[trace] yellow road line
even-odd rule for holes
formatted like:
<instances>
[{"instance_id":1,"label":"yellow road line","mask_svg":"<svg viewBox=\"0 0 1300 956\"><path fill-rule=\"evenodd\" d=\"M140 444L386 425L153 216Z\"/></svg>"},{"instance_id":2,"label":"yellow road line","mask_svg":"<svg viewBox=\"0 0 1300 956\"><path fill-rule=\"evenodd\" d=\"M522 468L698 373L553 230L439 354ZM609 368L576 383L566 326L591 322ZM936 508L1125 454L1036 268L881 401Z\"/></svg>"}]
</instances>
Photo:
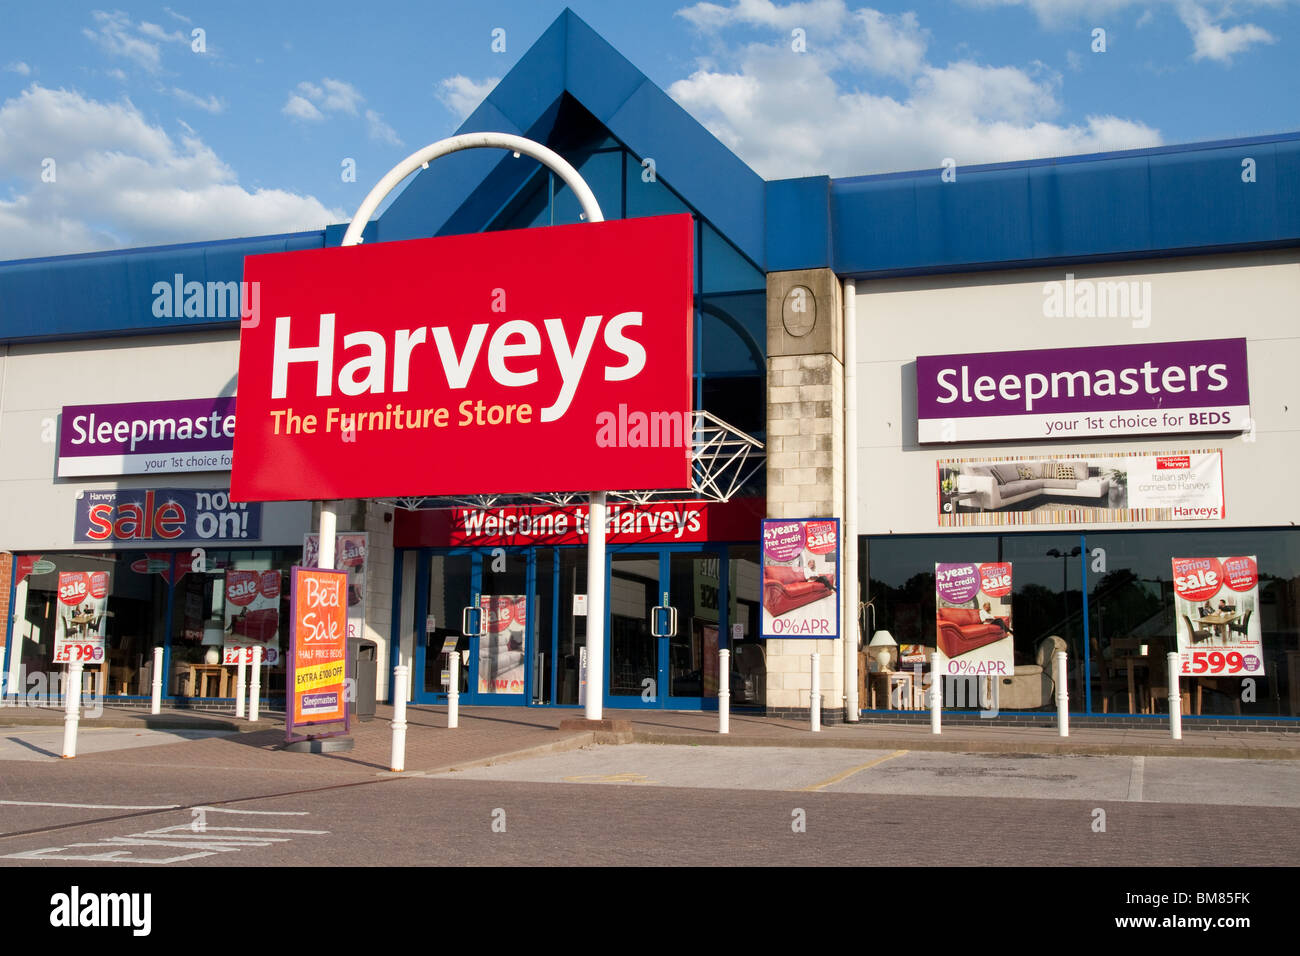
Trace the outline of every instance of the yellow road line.
<instances>
[{"instance_id":1,"label":"yellow road line","mask_svg":"<svg viewBox=\"0 0 1300 956\"><path fill-rule=\"evenodd\" d=\"M884 762L908 754L908 750L898 750L890 754L880 757L856 767L851 768L823 781L800 789L804 791L816 791L840 782L862 771L878 765Z\"/></svg>"}]
</instances>

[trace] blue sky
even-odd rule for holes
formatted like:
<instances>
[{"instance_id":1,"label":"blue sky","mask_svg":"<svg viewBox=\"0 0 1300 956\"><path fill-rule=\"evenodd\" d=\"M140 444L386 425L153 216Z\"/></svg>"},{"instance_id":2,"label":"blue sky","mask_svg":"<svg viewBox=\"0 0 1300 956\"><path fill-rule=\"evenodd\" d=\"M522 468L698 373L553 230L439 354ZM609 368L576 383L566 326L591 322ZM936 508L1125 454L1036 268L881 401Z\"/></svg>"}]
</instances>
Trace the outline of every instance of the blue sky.
<instances>
[{"instance_id":1,"label":"blue sky","mask_svg":"<svg viewBox=\"0 0 1300 956\"><path fill-rule=\"evenodd\" d=\"M404 155L451 132L564 8L561 2L263 2L30 4L3 0L0 9L0 259L310 229L349 218L371 185ZM837 176L937 166L948 156L964 164L1300 130L1300 0L960 0L950 3L855 3L851 0L575 3L572 9L766 178L827 173ZM342 162L356 162L356 182L343 181ZM504 30L504 51L493 50L494 30Z\"/></svg>"}]
</instances>

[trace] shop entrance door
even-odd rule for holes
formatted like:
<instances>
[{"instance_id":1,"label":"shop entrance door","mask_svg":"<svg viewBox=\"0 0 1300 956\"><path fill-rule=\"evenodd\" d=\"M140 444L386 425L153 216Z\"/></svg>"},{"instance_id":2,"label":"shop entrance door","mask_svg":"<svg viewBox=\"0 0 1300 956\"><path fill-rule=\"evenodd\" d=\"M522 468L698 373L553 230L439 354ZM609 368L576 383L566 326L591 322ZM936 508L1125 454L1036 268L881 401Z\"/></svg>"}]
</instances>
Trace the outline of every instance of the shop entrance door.
<instances>
[{"instance_id":1,"label":"shop entrance door","mask_svg":"<svg viewBox=\"0 0 1300 956\"><path fill-rule=\"evenodd\" d=\"M454 652L460 656L460 690L462 704L525 704L529 690L529 656L533 651L533 560L530 551L496 549L424 553L418 571L425 584L416 599L416 628L414 701L421 704L446 703L450 656L444 650L454 638Z\"/></svg>"},{"instance_id":2,"label":"shop entrance door","mask_svg":"<svg viewBox=\"0 0 1300 956\"><path fill-rule=\"evenodd\" d=\"M718 648L727 646L727 581L724 548L628 548L609 554L609 620L606 656L609 677L605 705L612 708L716 709L719 681Z\"/></svg>"}]
</instances>

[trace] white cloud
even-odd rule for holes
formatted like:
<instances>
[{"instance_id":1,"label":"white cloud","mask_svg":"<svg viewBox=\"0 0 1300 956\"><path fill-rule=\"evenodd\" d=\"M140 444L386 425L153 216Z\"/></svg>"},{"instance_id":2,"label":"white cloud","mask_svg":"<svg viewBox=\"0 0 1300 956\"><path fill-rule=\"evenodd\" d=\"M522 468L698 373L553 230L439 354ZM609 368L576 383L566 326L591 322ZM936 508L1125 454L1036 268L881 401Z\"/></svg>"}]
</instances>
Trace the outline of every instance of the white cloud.
<instances>
[{"instance_id":1,"label":"white cloud","mask_svg":"<svg viewBox=\"0 0 1300 956\"><path fill-rule=\"evenodd\" d=\"M225 103L213 94L205 99L189 91L174 86L171 90L172 95L183 102L213 114L221 113L225 108Z\"/></svg>"},{"instance_id":2,"label":"white cloud","mask_svg":"<svg viewBox=\"0 0 1300 956\"><path fill-rule=\"evenodd\" d=\"M365 112L365 117L367 124L367 133L370 139L396 146L404 145L402 141L391 126L384 122L380 114L368 108Z\"/></svg>"},{"instance_id":3,"label":"white cloud","mask_svg":"<svg viewBox=\"0 0 1300 956\"><path fill-rule=\"evenodd\" d=\"M1229 65L1233 56L1242 52L1255 43L1275 43L1275 38L1265 30L1253 24L1239 24L1226 30L1214 23L1204 8L1194 3L1181 3L1179 9L1179 16L1192 34L1194 45L1193 59L1197 60L1210 59Z\"/></svg>"},{"instance_id":4,"label":"white cloud","mask_svg":"<svg viewBox=\"0 0 1300 956\"><path fill-rule=\"evenodd\" d=\"M176 12L169 7L165 6L164 5L163 10L176 19L187 24L194 22L190 18Z\"/></svg>"},{"instance_id":5,"label":"white cloud","mask_svg":"<svg viewBox=\"0 0 1300 956\"><path fill-rule=\"evenodd\" d=\"M320 82L302 81L289 96L281 112L293 118L309 122L319 122L325 120L328 114L339 114L351 116L360 116L364 119L368 136L373 140L395 146L402 146L403 142L394 129L384 121L380 113L370 108L362 109L366 99L356 87L345 81L324 77Z\"/></svg>"},{"instance_id":6,"label":"white cloud","mask_svg":"<svg viewBox=\"0 0 1300 956\"><path fill-rule=\"evenodd\" d=\"M366 99L349 83L345 83L340 79L322 79L321 86L325 88L321 95L320 108L327 112L346 113L350 116L356 116L357 109Z\"/></svg>"},{"instance_id":7,"label":"white cloud","mask_svg":"<svg viewBox=\"0 0 1300 956\"><path fill-rule=\"evenodd\" d=\"M730 8L706 1L678 10L677 14L705 33L715 36L725 29L743 26L779 31L792 43L791 31L797 28L804 30L806 50L811 54L832 59L836 64L860 67L879 74L907 78L919 71L929 39L929 31L921 29L915 14L910 12L891 16L870 8L850 11L843 0L814 0L778 6L768 0L737 0Z\"/></svg>"},{"instance_id":8,"label":"white cloud","mask_svg":"<svg viewBox=\"0 0 1300 956\"><path fill-rule=\"evenodd\" d=\"M114 68L106 71L106 75L121 82L125 82L127 79L127 74L122 70L118 68Z\"/></svg>"},{"instance_id":9,"label":"white cloud","mask_svg":"<svg viewBox=\"0 0 1300 956\"><path fill-rule=\"evenodd\" d=\"M190 37L181 31L169 32L157 24L141 21L136 28L140 34L162 42L177 42L188 46L190 42Z\"/></svg>"},{"instance_id":10,"label":"white cloud","mask_svg":"<svg viewBox=\"0 0 1300 956\"><path fill-rule=\"evenodd\" d=\"M291 93L283 112L301 119L316 120L323 119L325 113L340 113L356 116L365 99L355 87L344 81L325 78L318 84L308 81L299 82L295 93Z\"/></svg>"},{"instance_id":11,"label":"white cloud","mask_svg":"<svg viewBox=\"0 0 1300 956\"><path fill-rule=\"evenodd\" d=\"M5 71L16 73L22 76L30 76L31 72L31 68L27 63L20 61L15 61L6 65Z\"/></svg>"},{"instance_id":12,"label":"white cloud","mask_svg":"<svg viewBox=\"0 0 1300 956\"><path fill-rule=\"evenodd\" d=\"M0 259L91 251L117 247L255 235L318 228L346 217L344 210L330 210L314 198L276 189L248 189L239 185L235 173L189 127L183 127L178 142L160 128L149 123L127 98L114 103L89 99L76 92L31 85L18 96L0 103L0 179L15 183L9 198L0 201ZM46 157L55 160L55 182L42 182L39 172Z\"/></svg>"},{"instance_id":13,"label":"white cloud","mask_svg":"<svg viewBox=\"0 0 1300 956\"><path fill-rule=\"evenodd\" d=\"M150 72L157 72L161 66L161 56L158 44L144 39L133 33L129 17L121 11L107 12L93 10L92 17L96 25L95 29L86 28L81 31L84 35L111 55L124 57L135 62Z\"/></svg>"},{"instance_id":14,"label":"white cloud","mask_svg":"<svg viewBox=\"0 0 1300 956\"><path fill-rule=\"evenodd\" d=\"M812 0L779 6L767 0L736 0L730 8L709 2L702 2L676 12L701 30L712 31L739 24L790 31L795 28L826 30L843 21L847 13L843 0Z\"/></svg>"},{"instance_id":15,"label":"white cloud","mask_svg":"<svg viewBox=\"0 0 1300 956\"><path fill-rule=\"evenodd\" d=\"M308 99L296 94L290 94L286 103L281 112L293 118L311 122L321 121L325 117Z\"/></svg>"},{"instance_id":16,"label":"white cloud","mask_svg":"<svg viewBox=\"0 0 1300 956\"><path fill-rule=\"evenodd\" d=\"M488 77L478 83L463 75L458 74L442 80L435 86L435 95L458 119L463 119L471 114L499 82L500 77Z\"/></svg>"},{"instance_id":17,"label":"white cloud","mask_svg":"<svg viewBox=\"0 0 1300 956\"><path fill-rule=\"evenodd\" d=\"M1235 15L1234 6L1281 8L1295 0L1229 0L1218 7L1218 15L1210 16L1203 4L1192 0L963 0L967 5L984 8L1014 6L1024 6L1032 10L1042 26L1051 29L1060 29L1083 22L1091 26L1106 25L1102 22L1106 16L1132 6L1138 6L1144 9L1135 25L1141 28L1154 20L1154 10L1161 7L1173 8L1189 31L1193 44L1193 60L1212 59L1225 64L1230 62L1232 56L1257 43L1273 43L1276 39L1264 29L1249 23L1224 28L1219 22Z\"/></svg>"},{"instance_id":18,"label":"white cloud","mask_svg":"<svg viewBox=\"0 0 1300 956\"><path fill-rule=\"evenodd\" d=\"M944 157L954 157L960 165L1156 145L1160 132L1141 122L1103 114L1070 123L1059 123L1061 76L1036 62L1025 67L982 64L969 59L938 66L925 60L926 33L914 16L887 17L869 9L838 17L843 4L819 4L822 25L831 25L821 49L809 29L809 54L794 54L783 35L769 45L754 43L731 51L720 45L705 66L669 87L668 93L765 178L823 174L838 176L939 166ZM682 15L710 30L740 16L785 23L766 3L725 7L695 5ZM902 95L887 95L870 87L883 75L902 85ZM862 50L885 50L874 58Z\"/></svg>"}]
</instances>

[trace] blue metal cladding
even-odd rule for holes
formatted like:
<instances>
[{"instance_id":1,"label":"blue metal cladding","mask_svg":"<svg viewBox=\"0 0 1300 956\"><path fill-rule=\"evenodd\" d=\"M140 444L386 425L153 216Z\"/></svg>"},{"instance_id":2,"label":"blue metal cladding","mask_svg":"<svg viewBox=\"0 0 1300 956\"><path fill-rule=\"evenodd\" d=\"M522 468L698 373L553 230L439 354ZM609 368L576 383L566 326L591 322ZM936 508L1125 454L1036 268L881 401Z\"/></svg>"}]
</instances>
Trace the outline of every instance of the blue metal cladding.
<instances>
[{"instance_id":1,"label":"blue metal cladding","mask_svg":"<svg viewBox=\"0 0 1300 956\"><path fill-rule=\"evenodd\" d=\"M832 183L827 176L770 181L766 185L766 235L765 250L767 271L781 271L825 267L831 264L830 192Z\"/></svg>"},{"instance_id":2,"label":"blue metal cladding","mask_svg":"<svg viewBox=\"0 0 1300 956\"><path fill-rule=\"evenodd\" d=\"M0 263L0 341L83 336L87 337L238 325L238 317L224 319L206 315L161 317L154 314L155 286L159 281L173 286L179 274L184 282L242 282L245 255L323 247L323 231L179 245Z\"/></svg>"},{"instance_id":3,"label":"blue metal cladding","mask_svg":"<svg viewBox=\"0 0 1300 956\"><path fill-rule=\"evenodd\" d=\"M943 182L940 169L833 181L831 186L832 266L838 274L862 276L935 272L1045 264L1050 262L1250 249L1300 242L1300 132L1239 140L958 169L955 182ZM768 235L778 234L784 226L769 207ZM1243 181L1245 160L1253 160L1254 182Z\"/></svg>"},{"instance_id":4,"label":"blue metal cladding","mask_svg":"<svg viewBox=\"0 0 1300 956\"><path fill-rule=\"evenodd\" d=\"M566 93L588 110L610 133L642 159L654 159L656 172L754 262L763 263L764 181L571 11L564 11L457 132L493 130L520 133L545 142L562 95ZM483 194L477 190L504 160L494 150L475 150L449 157L418 173L378 220L380 241L465 231L464 226L482 212Z\"/></svg>"}]
</instances>

